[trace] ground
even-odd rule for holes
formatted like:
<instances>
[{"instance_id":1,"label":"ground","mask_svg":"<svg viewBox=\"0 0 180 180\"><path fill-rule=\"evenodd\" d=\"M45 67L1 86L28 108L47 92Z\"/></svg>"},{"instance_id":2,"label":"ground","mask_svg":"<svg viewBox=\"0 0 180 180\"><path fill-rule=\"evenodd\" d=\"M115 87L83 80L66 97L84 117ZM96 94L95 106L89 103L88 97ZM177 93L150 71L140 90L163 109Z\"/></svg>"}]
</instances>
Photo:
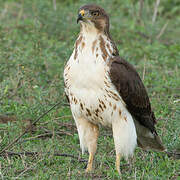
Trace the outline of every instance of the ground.
<instances>
[{"instance_id":1,"label":"ground","mask_svg":"<svg viewBox=\"0 0 180 180\"><path fill-rule=\"evenodd\" d=\"M29 155L11 156L10 155L0 156L0 179L88 179L118 179L118 174L115 169L115 154L113 140L110 130L102 128L98 144L98 149L95 162L95 169L92 173L87 175L84 171L88 154L81 156L77 131L64 95L63 82L62 76L64 64L68 59L72 52L74 43L77 37L79 30L79 25L76 24L76 17L78 8L88 2L87 0L69 0L65 1L59 0L36 0L26 1L0 0L0 144L0 151L16 137L22 133L27 126L31 131L25 134L18 142L8 149L8 152L38 152L38 154ZM180 4L178 0L171 1L167 0L162 1L158 7L158 13L153 18L155 2L145 1L143 7L139 4L144 0L122 1L113 0L111 1L106 0L100 1L92 1L104 7L110 16L111 24L111 34L117 45L121 57L123 57L135 66L144 82L151 100L153 109L158 120L157 126L157 130L164 144L169 152L174 152L178 153L180 150L180 105L180 65L179 61L180 57ZM153 151L144 151L137 147L132 166L129 166L128 162L122 161L121 171L123 179L178 179L180 162L177 156L168 156L167 154ZM41 119L34 127L30 125L34 120L60 100L62 103ZM60 156L63 154L67 155L68 157ZM77 158L82 158L79 162ZM75 157L69 157L71 155Z\"/></svg>"}]
</instances>

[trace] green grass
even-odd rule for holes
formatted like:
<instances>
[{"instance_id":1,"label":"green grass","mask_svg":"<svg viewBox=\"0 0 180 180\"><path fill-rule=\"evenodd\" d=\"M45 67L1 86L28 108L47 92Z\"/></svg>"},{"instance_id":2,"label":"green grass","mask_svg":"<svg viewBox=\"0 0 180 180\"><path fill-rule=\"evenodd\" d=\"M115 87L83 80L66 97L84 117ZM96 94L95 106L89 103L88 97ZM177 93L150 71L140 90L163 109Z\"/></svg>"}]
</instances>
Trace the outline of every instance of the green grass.
<instances>
[{"instance_id":1,"label":"green grass","mask_svg":"<svg viewBox=\"0 0 180 180\"><path fill-rule=\"evenodd\" d=\"M56 11L53 5L53 0L36 0L26 1L0 0L0 144L0 150L22 133L27 126L33 121L56 103L60 101L66 103L64 95L62 74L64 65L72 53L74 43L77 37L79 30L79 25L76 24L77 11L80 6L87 3L87 0L68 0L66 1L56 0ZM131 1L106 0L100 1L92 1L104 7L110 16L111 24L111 34L117 45L121 56L127 59L130 63L134 65L141 76L148 91L152 104L153 109L158 120L157 130L162 140L168 151L180 151L180 105L178 100L180 99L180 37L180 4L178 0L165 0L161 2L158 8L158 14L155 23L152 25L152 18L154 10L154 1L145 1L141 18L139 15L139 1L135 0ZM68 106L62 105L54 109L40 120L36 125L31 128L31 132L26 134L11 148L7 151L20 152L28 151L31 152L39 152L39 155L29 156L0 156L0 179L113 179L118 179L118 175L114 168L115 156L114 146L111 131L101 128L101 133L98 142L98 149L95 162L95 170L90 174L85 174L84 170L86 163L70 157L53 156L54 152L70 154L76 156L81 156L78 135ZM144 151L137 147L134 158L134 162L130 168L123 159L121 170L123 179L178 179L180 163L180 160L172 157L168 157L166 154L152 151ZM165 30L158 40L157 37L166 23L168 23ZM84 154L81 158L88 159L88 154ZM37 137L43 134L47 134L43 137Z\"/></svg>"}]
</instances>

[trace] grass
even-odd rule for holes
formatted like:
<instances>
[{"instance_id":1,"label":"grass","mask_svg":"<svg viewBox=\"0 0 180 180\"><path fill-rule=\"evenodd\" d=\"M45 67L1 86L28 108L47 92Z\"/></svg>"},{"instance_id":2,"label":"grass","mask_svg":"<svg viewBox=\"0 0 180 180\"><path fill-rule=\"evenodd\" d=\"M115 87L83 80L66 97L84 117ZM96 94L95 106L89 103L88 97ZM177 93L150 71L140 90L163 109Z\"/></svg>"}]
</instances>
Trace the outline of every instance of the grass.
<instances>
[{"instance_id":1,"label":"grass","mask_svg":"<svg viewBox=\"0 0 180 180\"><path fill-rule=\"evenodd\" d=\"M72 53L74 43L77 37L79 30L79 25L76 24L76 17L78 8L82 5L87 3L87 0L69 0L65 1L58 0L55 5L53 0L37 0L26 1L0 0L0 150L7 146L16 137L22 133L26 127L30 127L30 132L25 134L13 147L7 150L13 152L39 152L39 155L3 156L0 157L0 179L118 179L119 177L114 167L115 155L113 140L111 135L111 131L101 128L101 134L98 141L98 150L96 158L94 171L90 174L85 174L84 170L86 163L71 157L53 156L54 152L69 154L80 157L81 153L79 145L78 135L68 106L63 105L59 106L46 115L35 126L31 126L33 121L56 103L60 101L66 103L64 95L62 74L64 65ZM180 89L180 65L179 61L180 57L180 8L178 0L171 1L165 0L159 4L156 20L153 24L152 19L154 8L154 2L146 1L140 14L140 6L138 0L120 2L116 0L109 1L105 0L101 1L91 1L98 4L106 9L110 16L111 24L111 34L117 45L121 56L127 59L130 63L134 65L141 76L148 91L152 104L153 109L158 120L157 130L169 152L180 151L180 97L179 93ZM122 161L121 165L122 179L178 179L179 173L180 161L163 153L151 151L144 151L137 147L135 153L133 166L128 166L126 161ZM81 157L87 160L88 155L86 154ZM162 29L165 24L167 25L163 33Z\"/></svg>"}]
</instances>

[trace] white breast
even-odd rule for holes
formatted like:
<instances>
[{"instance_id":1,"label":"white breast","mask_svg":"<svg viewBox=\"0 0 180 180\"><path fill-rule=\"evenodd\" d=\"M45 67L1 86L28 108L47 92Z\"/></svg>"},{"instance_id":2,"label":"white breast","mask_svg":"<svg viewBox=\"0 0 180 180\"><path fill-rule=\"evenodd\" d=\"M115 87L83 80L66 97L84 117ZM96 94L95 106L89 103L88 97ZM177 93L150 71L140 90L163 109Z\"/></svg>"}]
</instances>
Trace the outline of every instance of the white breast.
<instances>
[{"instance_id":1,"label":"white breast","mask_svg":"<svg viewBox=\"0 0 180 180\"><path fill-rule=\"evenodd\" d=\"M65 89L67 95L68 95L71 102L71 108L72 112L77 116L88 115L82 111L79 104L81 103L88 109L90 109L92 114L98 109L101 101L103 101L106 107L106 112L102 111L99 115L101 114L101 119L95 119L102 122L100 123L106 125L111 125L111 120L110 115L112 115L114 101L116 101L116 105L118 100L112 100L111 95L107 96L107 91L110 91L117 95L117 97L121 100L121 98L116 91L109 78L109 74L108 57L112 57L108 49L106 50L108 54L107 60L105 61L102 56L103 54L101 46L100 48L100 43L99 37L94 35L88 34L88 36L83 37L77 48L77 57L75 56L76 52L76 48L74 51L69 60L64 72L65 84L66 88ZM104 43L111 45L107 38L102 36ZM90 121L94 121L94 117L88 117ZM74 103L74 96L76 100L77 98L78 103ZM119 105L123 106L122 102L118 101ZM109 107L109 102L111 101L112 107ZM107 87L107 83L112 86ZM100 107L100 111L102 106L103 108L103 103ZM103 123L102 121L103 118Z\"/></svg>"},{"instance_id":2,"label":"white breast","mask_svg":"<svg viewBox=\"0 0 180 180\"><path fill-rule=\"evenodd\" d=\"M71 87L73 91L77 89L79 90L77 91L84 91L88 90L88 92L91 91L96 91L104 86L104 77L108 67L104 61L101 55L102 53L100 48L99 47L99 41L95 40L99 38L93 35L89 35L84 37L83 37L81 42L78 46L77 51L77 56L76 60L74 59L75 49L68 63L71 68L70 69L68 73L68 78L71 85ZM82 44L84 44L84 47L82 47Z\"/></svg>"},{"instance_id":3,"label":"white breast","mask_svg":"<svg viewBox=\"0 0 180 180\"><path fill-rule=\"evenodd\" d=\"M65 87L65 91L70 101L71 110L77 126L78 128L78 119L84 119L93 123L94 124L100 124L111 127L112 125L114 139L115 141L116 151L125 156L126 157L132 154L136 144L136 133L134 123L132 118L130 114L126 108L126 106L116 89L112 83L109 74L109 69L108 62L112 55L113 49L111 43L106 36L98 34L94 34L83 32L83 38L79 37L75 44L75 48L65 68L64 75ZM86 146L83 144L83 133L78 129L79 134L82 148Z\"/></svg>"}]
</instances>

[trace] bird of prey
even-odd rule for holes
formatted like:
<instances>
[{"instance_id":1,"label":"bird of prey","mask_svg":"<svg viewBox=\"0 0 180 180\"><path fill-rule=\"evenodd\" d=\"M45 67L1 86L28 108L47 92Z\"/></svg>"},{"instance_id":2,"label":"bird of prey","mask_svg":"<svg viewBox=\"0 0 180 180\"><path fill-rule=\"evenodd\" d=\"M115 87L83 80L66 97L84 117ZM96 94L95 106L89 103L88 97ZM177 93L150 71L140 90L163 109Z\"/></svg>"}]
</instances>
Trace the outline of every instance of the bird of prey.
<instances>
[{"instance_id":1,"label":"bird of prey","mask_svg":"<svg viewBox=\"0 0 180 180\"><path fill-rule=\"evenodd\" d=\"M120 161L121 157L127 158L133 155L136 144L144 149L152 148L163 152L164 148L155 128L156 119L151 107L150 101L146 90L140 77L134 67L126 61L120 57L116 46L110 35L109 28L109 18L104 9L96 5L84 5L79 9L78 14L77 23L80 22L80 32L75 44L73 52L64 69L64 76L65 92L68 98L73 117L77 127L82 153L86 150L88 150L89 156L86 172L92 171L93 160L97 147L97 141L99 133L99 125L106 126L112 128L116 154L116 169L120 175Z\"/></svg>"}]
</instances>

